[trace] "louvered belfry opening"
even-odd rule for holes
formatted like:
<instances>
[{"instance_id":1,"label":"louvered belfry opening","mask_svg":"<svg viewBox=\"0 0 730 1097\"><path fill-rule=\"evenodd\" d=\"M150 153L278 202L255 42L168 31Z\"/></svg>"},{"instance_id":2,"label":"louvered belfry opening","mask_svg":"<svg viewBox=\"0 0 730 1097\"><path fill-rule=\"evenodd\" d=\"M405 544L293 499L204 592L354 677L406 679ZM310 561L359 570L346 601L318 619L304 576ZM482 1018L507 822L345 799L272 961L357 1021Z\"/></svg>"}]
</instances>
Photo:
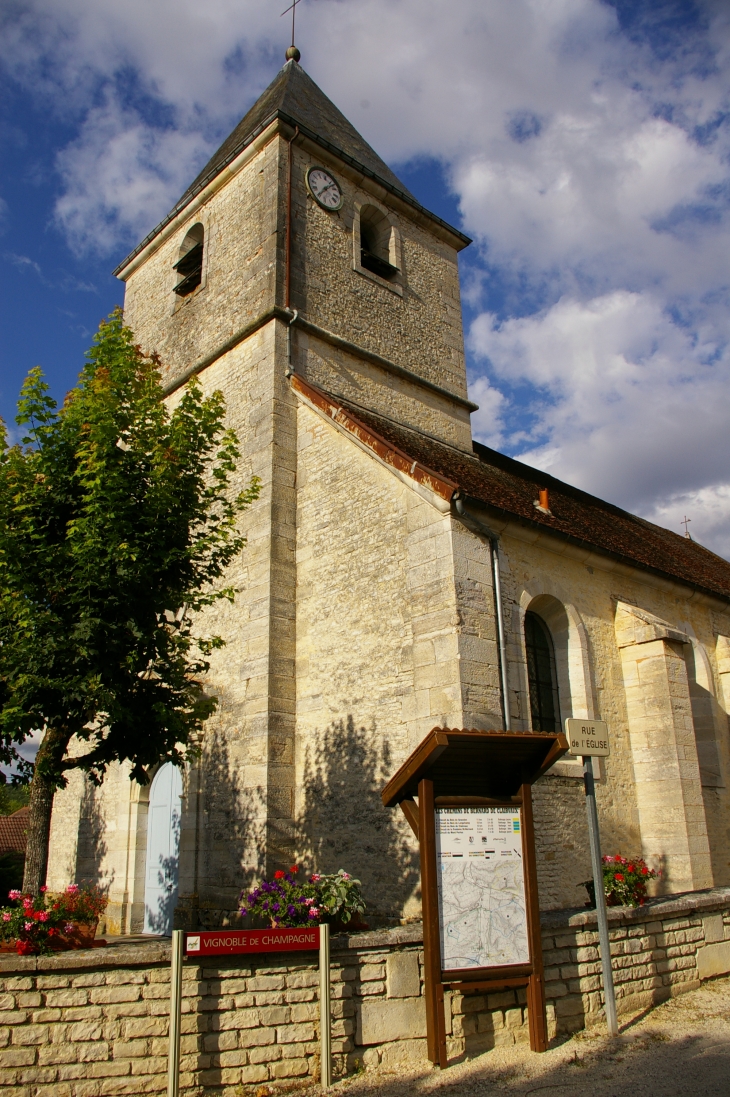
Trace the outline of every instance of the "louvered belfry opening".
<instances>
[{"instance_id":1,"label":"louvered belfry opening","mask_svg":"<svg viewBox=\"0 0 730 1097\"><path fill-rule=\"evenodd\" d=\"M189 295L201 284L202 274L204 243L204 229L202 224L198 223L192 227L186 235L181 248L181 256L173 268L182 278L174 287L174 292L179 296L183 297Z\"/></svg>"},{"instance_id":2,"label":"louvered belfry opening","mask_svg":"<svg viewBox=\"0 0 730 1097\"><path fill-rule=\"evenodd\" d=\"M392 280L398 273L398 268L390 262L390 243L391 227L383 213L375 207L367 206L361 210L360 219L360 242L361 266L367 270L387 280Z\"/></svg>"}]
</instances>

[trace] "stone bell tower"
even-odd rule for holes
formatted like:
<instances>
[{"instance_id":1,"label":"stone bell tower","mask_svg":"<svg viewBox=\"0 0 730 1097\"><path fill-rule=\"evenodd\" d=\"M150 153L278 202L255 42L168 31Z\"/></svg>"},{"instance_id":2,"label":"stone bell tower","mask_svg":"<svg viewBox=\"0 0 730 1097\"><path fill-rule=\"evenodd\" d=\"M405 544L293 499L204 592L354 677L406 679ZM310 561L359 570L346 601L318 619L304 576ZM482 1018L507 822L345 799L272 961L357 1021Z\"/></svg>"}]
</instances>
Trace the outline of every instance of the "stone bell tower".
<instances>
[{"instance_id":1,"label":"stone bell tower","mask_svg":"<svg viewBox=\"0 0 730 1097\"><path fill-rule=\"evenodd\" d=\"M160 354L167 397L173 405L187 380L197 375L205 391L222 390L241 453L237 491L256 473L264 484L261 497L242 522L249 543L226 580L240 590L234 606L217 606L206 614L200 628L223 635L227 646L216 655L208 683L220 706L207 726L203 760L184 779L178 892L182 908L196 906L202 923L234 908L238 891L252 875L288 864L296 853L297 484L298 480L296 378L469 453L471 443L456 256L469 239L423 208L292 57L168 214L114 272L126 284L125 319L145 351ZM144 802L128 812L122 806L114 839L107 842L107 860L120 859L110 892L122 931L139 928L144 904ZM128 780L108 781L103 797L128 798Z\"/></svg>"}]
</instances>

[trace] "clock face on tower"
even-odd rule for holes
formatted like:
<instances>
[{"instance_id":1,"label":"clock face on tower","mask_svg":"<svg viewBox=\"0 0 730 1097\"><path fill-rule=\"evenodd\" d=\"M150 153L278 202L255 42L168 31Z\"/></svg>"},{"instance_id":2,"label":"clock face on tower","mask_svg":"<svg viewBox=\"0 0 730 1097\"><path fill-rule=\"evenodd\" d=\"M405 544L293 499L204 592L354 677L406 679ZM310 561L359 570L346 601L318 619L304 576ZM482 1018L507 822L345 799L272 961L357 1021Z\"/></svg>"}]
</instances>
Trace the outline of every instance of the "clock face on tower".
<instances>
[{"instance_id":1,"label":"clock face on tower","mask_svg":"<svg viewBox=\"0 0 730 1097\"><path fill-rule=\"evenodd\" d=\"M309 167L306 178L308 189L314 198L323 209L330 211L337 211L343 206L343 197L341 189L334 177L327 171L320 167Z\"/></svg>"}]
</instances>

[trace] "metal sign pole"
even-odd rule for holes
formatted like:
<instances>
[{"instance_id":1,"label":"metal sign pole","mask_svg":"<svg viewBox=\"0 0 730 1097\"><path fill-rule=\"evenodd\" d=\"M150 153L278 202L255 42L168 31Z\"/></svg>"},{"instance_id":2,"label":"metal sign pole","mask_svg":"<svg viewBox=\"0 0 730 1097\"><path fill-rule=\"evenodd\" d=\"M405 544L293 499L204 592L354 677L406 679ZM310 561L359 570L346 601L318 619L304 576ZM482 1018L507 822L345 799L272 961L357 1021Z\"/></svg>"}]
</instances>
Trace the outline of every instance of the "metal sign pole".
<instances>
[{"instance_id":1,"label":"metal sign pole","mask_svg":"<svg viewBox=\"0 0 730 1097\"><path fill-rule=\"evenodd\" d=\"M178 1097L179 1093L181 1018L183 949L183 930L173 930L171 949L170 1003L168 1071L167 1097Z\"/></svg>"},{"instance_id":2,"label":"metal sign pole","mask_svg":"<svg viewBox=\"0 0 730 1097\"><path fill-rule=\"evenodd\" d=\"M320 982L319 988L320 1006L321 1083L322 1088L328 1088L332 1082L331 1057L331 1004L330 981L330 926L326 924L320 924L319 968Z\"/></svg>"},{"instance_id":3,"label":"metal sign pole","mask_svg":"<svg viewBox=\"0 0 730 1097\"><path fill-rule=\"evenodd\" d=\"M602 968L606 1018L609 1036L614 1037L618 1036L618 1030L610 948L610 942L603 879L603 871L597 810L592 756L584 756L584 777L590 846Z\"/></svg>"}]
</instances>

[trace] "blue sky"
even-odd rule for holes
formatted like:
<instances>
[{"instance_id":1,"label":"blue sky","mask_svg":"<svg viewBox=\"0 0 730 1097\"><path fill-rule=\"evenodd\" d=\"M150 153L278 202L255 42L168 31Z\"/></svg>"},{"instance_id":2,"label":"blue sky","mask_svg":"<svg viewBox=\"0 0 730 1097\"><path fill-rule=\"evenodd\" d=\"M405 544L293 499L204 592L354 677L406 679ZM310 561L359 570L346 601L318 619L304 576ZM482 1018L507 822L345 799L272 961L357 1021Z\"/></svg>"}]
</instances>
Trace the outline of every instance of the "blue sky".
<instances>
[{"instance_id":1,"label":"blue sky","mask_svg":"<svg viewBox=\"0 0 730 1097\"><path fill-rule=\"evenodd\" d=\"M425 204L475 237L461 264L465 325L476 437L679 532L686 512L695 538L730 558L730 88L730 5L723 1L619 0L302 0L297 36L306 69ZM111 269L162 216L280 67L288 38L280 0L124 0L15 0L0 13L0 414L9 420L26 370L41 363L59 398L73 384L98 321L123 299Z\"/></svg>"}]
</instances>

